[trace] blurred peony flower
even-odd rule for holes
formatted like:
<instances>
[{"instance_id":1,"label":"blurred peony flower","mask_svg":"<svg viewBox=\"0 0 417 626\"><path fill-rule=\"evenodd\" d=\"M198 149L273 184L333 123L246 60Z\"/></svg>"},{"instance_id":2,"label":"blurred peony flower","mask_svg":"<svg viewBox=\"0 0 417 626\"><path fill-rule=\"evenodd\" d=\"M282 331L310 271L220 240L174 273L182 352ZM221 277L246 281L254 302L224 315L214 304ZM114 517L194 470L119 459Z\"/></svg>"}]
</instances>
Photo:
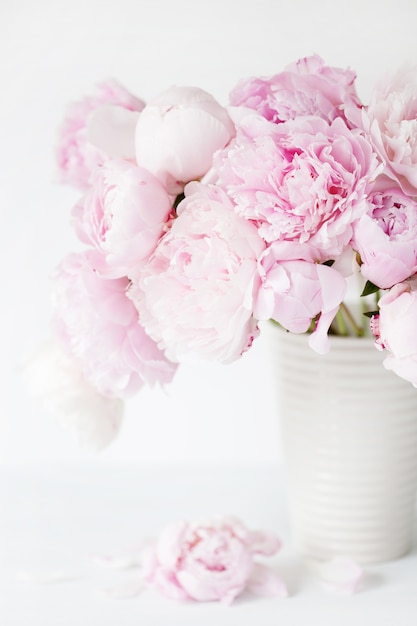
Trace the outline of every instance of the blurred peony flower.
<instances>
[{"instance_id":1,"label":"blurred peony flower","mask_svg":"<svg viewBox=\"0 0 417 626\"><path fill-rule=\"evenodd\" d=\"M412 195L417 195L417 67L405 67L391 76L386 77L376 86L371 95L369 105L363 112L365 128L369 129L371 138L382 159L387 164L387 171L400 185L405 193Z\"/></svg>"},{"instance_id":2,"label":"blurred peony flower","mask_svg":"<svg viewBox=\"0 0 417 626\"><path fill-rule=\"evenodd\" d=\"M100 274L108 277L117 278L129 275L131 269L138 266L146 260L154 249L165 228L172 206L169 196L159 181L147 171L123 160L108 160L93 172L91 182L92 188L76 206L73 211L76 230L81 240L94 248L88 254L90 263Z\"/></svg>"},{"instance_id":3,"label":"blurred peony flower","mask_svg":"<svg viewBox=\"0 0 417 626\"><path fill-rule=\"evenodd\" d=\"M100 451L112 442L117 435L121 426L124 408L123 401L118 398L110 398L103 395L85 379L77 361L68 356L62 349L58 342L50 341L38 349L25 364L23 373L28 391L34 397L38 399L45 408L58 422L60 426L71 432L80 447L92 451Z\"/></svg>"},{"instance_id":4,"label":"blurred peony flower","mask_svg":"<svg viewBox=\"0 0 417 626\"><path fill-rule=\"evenodd\" d=\"M59 130L56 152L56 158L62 182L70 184L83 189L87 189L91 171L106 160L107 156L101 149L90 143L87 128L91 117L102 105L115 105L119 108L138 112L142 110L145 104L142 100L138 99L117 82L112 79L98 84L96 94L73 103L68 108L67 113ZM98 135L94 131L94 136ZM113 116L117 115L114 111Z\"/></svg>"},{"instance_id":5,"label":"blurred peony flower","mask_svg":"<svg viewBox=\"0 0 417 626\"><path fill-rule=\"evenodd\" d=\"M256 262L264 247L255 227L249 222L235 214L231 202L221 190L196 183L186 188L186 197L178 207L178 217L173 221L171 229L161 240L146 266L133 281L129 294L140 312L141 322L150 335L173 361L204 359L229 362L239 357L251 344L258 332L257 324L252 315L253 299L259 284Z\"/></svg>"},{"instance_id":6,"label":"blurred peony flower","mask_svg":"<svg viewBox=\"0 0 417 626\"><path fill-rule=\"evenodd\" d=\"M343 120L338 118L330 125L318 117L306 117L276 125L270 123L255 115L249 115L242 119L236 138L227 149L217 155L213 168L218 175L218 182L235 201L237 213L258 225L259 233L266 242L285 242L297 246L298 258L323 262L340 255L352 236L352 225L367 211L366 195L380 167L377 158L368 142L359 131L349 130Z\"/></svg>"},{"instance_id":7,"label":"blurred peony flower","mask_svg":"<svg viewBox=\"0 0 417 626\"><path fill-rule=\"evenodd\" d=\"M148 103L140 115L136 128L136 156L138 164L153 173L166 187L169 193L173 195L181 193L186 183L192 180L200 179L210 168L213 155L217 150L224 147L234 135L234 126L226 110L208 93L196 87L174 87L170 88Z\"/></svg>"},{"instance_id":8,"label":"blurred peony flower","mask_svg":"<svg viewBox=\"0 0 417 626\"><path fill-rule=\"evenodd\" d=\"M391 182L384 181L384 186L381 190L377 188L369 194L368 199L369 207L367 213L362 216L354 226L353 245L360 255L362 264L360 270L363 276L379 287L385 289L408 278L417 272L417 198L410 198Z\"/></svg>"},{"instance_id":9,"label":"blurred peony flower","mask_svg":"<svg viewBox=\"0 0 417 626\"><path fill-rule=\"evenodd\" d=\"M71 254L65 258L58 269L54 293L54 327L68 354L78 361L87 380L103 394L112 397L127 397L138 391L144 384L167 383L172 380L176 367L166 359L155 343L146 333L139 321L137 311L126 293L129 283L128 278L106 279L100 278L91 268L84 254Z\"/></svg>"},{"instance_id":10,"label":"blurred peony flower","mask_svg":"<svg viewBox=\"0 0 417 626\"><path fill-rule=\"evenodd\" d=\"M410 382L417 388L417 336L415 320L417 319L417 278L413 278L404 282L395 285L379 299L379 309L378 324L373 324L374 334L378 333L377 340L377 345L387 350L388 354L383 362L386 369L394 371L399 376Z\"/></svg>"},{"instance_id":11,"label":"blurred peony flower","mask_svg":"<svg viewBox=\"0 0 417 626\"><path fill-rule=\"evenodd\" d=\"M280 548L280 540L275 536L268 533L250 531L239 521L233 518L226 517L210 519L201 523L182 521L167 526L162 532L155 544L146 549L143 556L143 572L146 582L155 587L167 597L176 600L219 601L230 605L246 588L263 595L287 596L287 591L285 585L275 572L264 566L254 562L254 555L274 556Z\"/></svg>"},{"instance_id":12,"label":"blurred peony flower","mask_svg":"<svg viewBox=\"0 0 417 626\"><path fill-rule=\"evenodd\" d=\"M316 55L300 59L287 67L284 71L269 78L256 77L243 80L234 88L230 95L230 102L233 106L242 107L247 107L254 110L271 122L280 123L289 120L293 120L301 116L318 116L329 122L341 116L347 122L344 112L346 106L357 108L362 106L356 93L355 84L356 75L352 70L330 67L325 64L322 58Z\"/></svg>"}]
</instances>

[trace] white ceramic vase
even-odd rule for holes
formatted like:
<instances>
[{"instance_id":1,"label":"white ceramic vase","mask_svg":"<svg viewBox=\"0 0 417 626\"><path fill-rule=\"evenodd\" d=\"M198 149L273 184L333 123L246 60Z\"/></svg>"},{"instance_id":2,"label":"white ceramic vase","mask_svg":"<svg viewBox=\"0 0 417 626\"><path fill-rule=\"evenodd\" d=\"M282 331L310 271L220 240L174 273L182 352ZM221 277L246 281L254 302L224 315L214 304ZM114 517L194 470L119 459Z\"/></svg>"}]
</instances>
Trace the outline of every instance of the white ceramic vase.
<instances>
[{"instance_id":1,"label":"white ceramic vase","mask_svg":"<svg viewBox=\"0 0 417 626\"><path fill-rule=\"evenodd\" d=\"M331 351L325 357L317 354L307 345L307 336L288 333L271 324L269 330L274 357L291 528L294 544L306 558L327 559L337 556L347 556L362 564L382 562L401 557L410 550L412 543L415 500L417 485L417 389L382 366L383 354L375 348L373 338L331 337Z\"/></svg>"}]
</instances>

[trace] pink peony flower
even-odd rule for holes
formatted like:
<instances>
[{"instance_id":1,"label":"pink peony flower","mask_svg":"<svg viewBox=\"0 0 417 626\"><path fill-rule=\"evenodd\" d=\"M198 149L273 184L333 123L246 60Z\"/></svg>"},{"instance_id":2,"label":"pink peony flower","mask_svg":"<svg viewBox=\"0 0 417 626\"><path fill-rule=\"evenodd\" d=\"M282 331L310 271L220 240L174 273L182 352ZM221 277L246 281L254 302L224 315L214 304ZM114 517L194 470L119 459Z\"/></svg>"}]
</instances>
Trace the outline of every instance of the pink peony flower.
<instances>
[{"instance_id":1,"label":"pink peony flower","mask_svg":"<svg viewBox=\"0 0 417 626\"><path fill-rule=\"evenodd\" d=\"M417 195L417 67L406 67L401 71L397 71L392 77L386 77L376 86L371 95L369 105L363 115L365 127L369 129L372 140L382 159L387 165L387 170L392 177L399 182L404 192L411 195Z\"/></svg>"},{"instance_id":2,"label":"pink peony flower","mask_svg":"<svg viewBox=\"0 0 417 626\"><path fill-rule=\"evenodd\" d=\"M329 125L319 117L306 117L276 125L269 123L254 114L243 117L235 139L228 148L218 154L214 163L214 169L218 176L219 181L236 204L236 211L247 219L253 220L258 226L260 235L268 242L283 242L290 243L298 248L298 258L323 262L338 256L349 243L352 236L352 226L367 210L366 196L372 182L378 172L379 163L368 141L359 131L349 129L340 117Z\"/></svg>"},{"instance_id":3,"label":"pink peony flower","mask_svg":"<svg viewBox=\"0 0 417 626\"><path fill-rule=\"evenodd\" d=\"M233 90L230 95L231 105L247 107L256 111L268 120L275 123L296 119L301 116L318 116L331 123L336 117L342 117L346 121L344 110L346 106L357 108L361 106L355 87L356 74L352 71L327 66L317 54L302 59L290 65L282 72L269 78L251 78L241 81Z\"/></svg>"},{"instance_id":4,"label":"pink peony flower","mask_svg":"<svg viewBox=\"0 0 417 626\"><path fill-rule=\"evenodd\" d=\"M80 447L90 451L100 451L111 443L119 432L122 423L124 408L124 402L119 398L111 398L103 395L87 381L82 372L77 361L64 352L58 341L51 341L39 349L26 364L24 372L28 389L32 395L38 399L40 403L57 421L62 428L70 432Z\"/></svg>"},{"instance_id":5,"label":"pink peony flower","mask_svg":"<svg viewBox=\"0 0 417 626\"><path fill-rule=\"evenodd\" d=\"M136 129L136 155L138 164L153 173L167 188L170 194L176 195L182 191L185 184L190 181L200 179L210 168L214 152L226 145L234 135L234 126L226 110L209 93L194 87L171 87L148 104L139 117Z\"/></svg>"},{"instance_id":6,"label":"pink peony flower","mask_svg":"<svg viewBox=\"0 0 417 626\"><path fill-rule=\"evenodd\" d=\"M91 171L99 164L103 163L107 156L103 151L88 141L87 127L92 114L103 105L114 105L130 111L141 111L145 105L144 102L134 96L116 81L110 80L98 85L96 94L73 103L69 107L60 129L56 149L56 158L62 181L83 189L87 189Z\"/></svg>"},{"instance_id":7,"label":"pink peony flower","mask_svg":"<svg viewBox=\"0 0 417 626\"><path fill-rule=\"evenodd\" d=\"M373 331L378 330L377 344L389 352L383 363L386 368L393 371L399 376L410 382L417 387L417 336L415 320L417 319L417 277L393 286L379 301L379 314L378 325L373 325Z\"/></svg>"},{"instance_id":8,"label":"pink peony flower","mask_svg":"<svg viewBox=\"0 0 417 626\"><path fill-rule=\"evenodd\" d=\"M262 283L258 293L254 308L254 315L260 320L273 319L292 333L302 333L307 332L316 316L320 315L317 325L309 340L311 347L321 354L328 351L330 346L327 333L330 325L347 292L347 283L340 273L331 267L301 260L281 260L272 245L264 254L260 261L259 266Z\"/></svg>"},{"instance_id":9,"label":"pink peony flower","mask_svg":"<svg viewBox=\"0 0 417 626\"><path fill-rule=\"evenodd\" d=\"M170 525L165 528L156 542L145 551L143 558L143 571L146 582L157 589L169 598L177 600L220 601L230 605L247 587L260 594L286 596L287 592L285 585L274 572L261 565L254 562L254 555L272 556L277 553L280 547L280 541L272 534L261 532L252 532L235 518L213 518L203 523L181 521Z\"/></svg>"},{"instance_id":10,"label":"pink peony flower","mask_svg":"<svg viewBox=\"0 0 417 626\"><path fill-rule=\"evenodd\" d=\"M54 327L68 354L78 361L86 379L103 394L112 397L128 397L140 389L144 384L167 383L172 379L176 366L169 362L145 332L138 319L138 314L130 299L125 295L130 281L126 278L108 280L100 278L91 268L83 254L72 254L65 258L59 267L55 282L54 301Z\"/></svg>"},{"instance_id":11,"label":"pink peony flower","mask_svg":"<svg viewBox=\"0 0 417 626\"><path fill-rule=\"evenodd\" d=\"M417 199L407 196L398 187L392 186L392 180L389 187L371 192L368 198L369 206L368 212L362 216L354 226L354 234L352 244L360 254L362 263L361 272L363 276L381 288L389 288L395 284L403 281L417 272Z\"/></svg>"},{"instance_id":12,"label":"pink peony flower","mask_svg":"<svg viewBox=\"0 0 417 626\"><path fill-rule=\"evenodd\" d=\"M178 216L171 229L161 240L146 266L133 283L129 293L141 313L141 321L147 331L173 361L206 359L229 362L239 357L251 344L258 331L256 322L252 315L253 298L259 283L256 262L264 247L254 225L234 213L232 203L221 190L194 183L186 188L186 197L178 207Z\"/></svg>"},{"instance_id":13,"label":"pink peony flower","mask_svg":"<svg viewBox=\"0 0 417 626\"><path fill-rule=\"evenodd\" d=\"M136 267L145 261L154 249L165 228L172 206L170 198L162 185L152 174L141 168L122 160L109 160L95 170L91 179L92 187L73 211L76 230L81 240L93 248L89 254L89 260L93 267L102 275L115 278L129 276L131 268Z\"/></svg>"}]
</instances>

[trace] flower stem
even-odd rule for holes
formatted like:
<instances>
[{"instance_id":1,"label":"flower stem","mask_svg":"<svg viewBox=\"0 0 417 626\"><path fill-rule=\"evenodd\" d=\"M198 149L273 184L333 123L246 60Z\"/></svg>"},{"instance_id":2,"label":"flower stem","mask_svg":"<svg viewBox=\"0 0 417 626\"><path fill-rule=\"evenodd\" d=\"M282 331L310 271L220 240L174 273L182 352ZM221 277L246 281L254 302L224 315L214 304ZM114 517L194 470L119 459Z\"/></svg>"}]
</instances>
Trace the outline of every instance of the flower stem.
<instances>
[{"instance_id":1,"label":"flower stem","mask_svg":"<svg viewBox=\"0 0 417 626\"><path fill-rule=\"evenodd\" d=\"M337 316L340 312L341 317L346 316L355 333L356 336L360 337L364 335L364 330L363 326L359 326L356 322L354 318L349 309L344 302L341 302L339 310ZM343 318L343 323L345 332L340 334L347 334L345 321Z\"/></svg>"},{"instance_id":2,"label":"flower stem","mask_svg":"<svg viewBox=\"0 0 417 626\"><path fill-rule=\"evenodd\" d=\"M341 308L340 307L336 314L335 319L338 329L338 334L342 336L347 336L348 334L346 323L344 318L343 315Z\"/></svg>"}]
</instances>

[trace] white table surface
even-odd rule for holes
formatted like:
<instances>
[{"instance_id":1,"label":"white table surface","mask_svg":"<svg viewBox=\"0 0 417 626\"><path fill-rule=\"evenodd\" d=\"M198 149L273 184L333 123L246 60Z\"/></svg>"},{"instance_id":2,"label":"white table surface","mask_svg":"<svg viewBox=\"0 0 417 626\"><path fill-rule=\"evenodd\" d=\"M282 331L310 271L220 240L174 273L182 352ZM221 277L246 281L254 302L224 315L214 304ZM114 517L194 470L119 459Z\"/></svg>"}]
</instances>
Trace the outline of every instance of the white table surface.
<instances>
[{"instance_id":1,"label":"white table surface","mask_svg":"<svg viewBox=\"0 0 417 626\"><path fill-rule=\"evenodd\" d=\"M366 568L362 585L354 595L342 596L326 590L292 548L289 535L282 475L280 467L218 467L102 466L99 462L75 466L56 465L14 469L2 468L0 477L0 625L5 626L170 626L276 625L299 626L306 624L341 626L347 625L410 626L417 623L417 550L398 561ZM156 534L169 522L179 519L198 519L215 513L236 515L251 528L275 530L284 542L283 550L269 562L285 579L290 591L289 598L264 599L243 595L230 608L217 603L194 603L180 604L166 599L153 590L146 590L130 598L114 598L108 592L116 592L137 579L139 570L117 570L98 566L91 555L123 556L131 553L131 547ZM58 571L75 576L74 580L43 584L22 579L23 575L51 575Z\"/></svg>"}]
</instances>

